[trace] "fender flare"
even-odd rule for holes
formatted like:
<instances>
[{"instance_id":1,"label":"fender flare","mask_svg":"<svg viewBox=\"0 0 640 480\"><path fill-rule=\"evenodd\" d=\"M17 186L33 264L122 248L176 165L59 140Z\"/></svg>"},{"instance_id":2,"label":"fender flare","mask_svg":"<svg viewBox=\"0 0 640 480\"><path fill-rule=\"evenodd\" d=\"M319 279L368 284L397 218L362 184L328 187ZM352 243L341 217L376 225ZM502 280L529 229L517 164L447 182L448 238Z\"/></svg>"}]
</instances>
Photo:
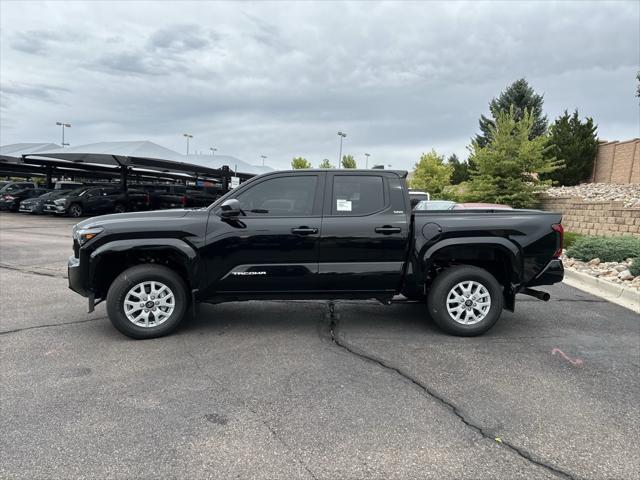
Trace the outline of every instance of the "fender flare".
<instances>
[{"instance_id":1,"label":"fender flare","mask_svg":"<svg viewBox=\"0 0 640 480\"><path fill-rule=\"evenodd\" d=\"M511 262L511 273L513 277L514 283L519 283L522 275L522 256L517 246L512 242L504 238L498 237L470 237L468 238L453 238L442 240L430 246L422 256L423 265L428 265L432 257L439 251L448 247L471 246L487 246L496 247L507 254Z\"/></svg>"},{"instance_id":2,"label":"fender flare","mask_svg":"<svg viewBox=\"0 0 640 480\"><path fill-rule=\"evenodd\" d=\"M93 278L95 268L101 256L108 253L117 252L127 252L141 249L150 250L168 249L177 252L184 261L189 282L193 290L197 290L200 282L200 277L201 273L198 267L198 253L193 247L182 239L172 238L143 238L139 239L129 239L108 241L95 249L90 255L90 278Z\"/></svg>"}]
</instances>

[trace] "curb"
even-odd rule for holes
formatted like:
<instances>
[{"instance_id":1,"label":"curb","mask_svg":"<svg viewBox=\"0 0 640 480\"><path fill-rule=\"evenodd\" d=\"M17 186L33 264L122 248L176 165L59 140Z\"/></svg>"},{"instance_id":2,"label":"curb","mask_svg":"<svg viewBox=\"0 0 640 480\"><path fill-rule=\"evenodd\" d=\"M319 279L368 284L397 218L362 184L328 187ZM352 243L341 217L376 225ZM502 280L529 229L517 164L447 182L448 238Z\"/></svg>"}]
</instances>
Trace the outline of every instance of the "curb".
<instances>
[{"instance_id":1,"label":"curb","mask_svg":"<svg viewBox=\"0 0 640 480\"><path fill-rule=\"evenodd\" d=\"M573 270L565 269L563 282L571 286L627 308L635 312L640 313L640 293L637 289L620 285L606 280Z\"/></svg>"}]
</instances>

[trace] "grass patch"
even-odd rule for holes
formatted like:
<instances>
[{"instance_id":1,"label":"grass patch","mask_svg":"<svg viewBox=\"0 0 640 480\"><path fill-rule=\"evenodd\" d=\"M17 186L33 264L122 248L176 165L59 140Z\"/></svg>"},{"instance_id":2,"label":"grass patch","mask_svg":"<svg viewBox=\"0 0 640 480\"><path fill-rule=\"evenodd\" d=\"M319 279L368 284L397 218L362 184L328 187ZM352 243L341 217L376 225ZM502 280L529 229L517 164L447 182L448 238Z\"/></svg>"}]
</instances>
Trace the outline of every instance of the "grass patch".
<instances>
[{"instance_id":1,"label":"grass patch","mask_svg":"<svg viewBox=\"0 0 640 480\"><path fill-rule=\"evenodd\" d=\"M640 237L630 236L604 237L596 236L582 236L575 239L571 247L567 248L567 256L583 261L588 261L592 259L597 258L605 262L620 262L632 257L640 257Z\"/></svg>"}]
</instances>

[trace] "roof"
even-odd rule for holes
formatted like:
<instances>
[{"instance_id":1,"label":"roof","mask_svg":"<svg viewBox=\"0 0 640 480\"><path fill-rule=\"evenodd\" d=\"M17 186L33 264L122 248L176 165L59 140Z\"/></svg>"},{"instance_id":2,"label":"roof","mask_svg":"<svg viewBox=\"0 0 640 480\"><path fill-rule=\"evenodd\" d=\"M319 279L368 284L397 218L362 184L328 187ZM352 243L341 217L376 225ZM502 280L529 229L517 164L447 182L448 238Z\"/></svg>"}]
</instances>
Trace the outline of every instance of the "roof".
<instances>
[{"instance_id":1,"label":"roof","mask_svg":"<svg viewBox=\"0 0 640 480\"><path fill-rule=\"evenodd\" d=\"M10 163L17 163L21 159L23 155L35 153L42 151L56 149L60 148L59 145L52 143L15 143L17 144L12 144L0 146L0 161Z\"/></svg>"},{"instance_id":2,"label":"roof","mask_svg":"<svg viewBox=\"0 0 640 480\"><path fill-rule=\"evenodd\" d=\"M277 173L294 173L306 171L307 172L330 172L353 173L364 173L378 175L382 173L391 173L396 175L402 178L406 178L408 172L403 170L395 170L373 169L343 169L333 168L321 169L318 168L314 169L297 169L281 170Z\"/></svg>"},{"instance_id":3,"label":"roof","mask_svg":"<svg viewBox=\"0 0 640 480\"><path fill-rule=\"evenodd\" d=\"M98 163L111 165L128 164L128 160L132 158L160 159L162 160L183 161L184 159L182 155L176 152L149 141L121 141L119 142L101 142L64 148L59 148L48 150L41 150L37 152L39 157L45 157L61 159L77 162Z\"/></svg>"},{"instance_id":4,"label":"roof","mask_svg":"<svg viewBox=\"0 0 640 480\"><path fill-rule=\"evenodd\" d=\"M232 170L242 174L257 175L273 171L272 167L254 165L250 164L235 157L227 155L189 155L185 157L185 162L216 169L220 169L223 165L227 165Z\"/></svg>"}]
</instances>

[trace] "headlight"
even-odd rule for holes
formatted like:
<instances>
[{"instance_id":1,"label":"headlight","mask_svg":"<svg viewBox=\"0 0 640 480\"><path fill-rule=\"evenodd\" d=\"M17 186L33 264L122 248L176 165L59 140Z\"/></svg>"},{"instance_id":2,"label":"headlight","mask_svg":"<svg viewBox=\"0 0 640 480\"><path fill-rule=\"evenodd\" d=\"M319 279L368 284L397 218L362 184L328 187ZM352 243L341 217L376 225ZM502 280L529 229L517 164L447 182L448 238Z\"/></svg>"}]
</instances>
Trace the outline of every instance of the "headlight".
<instances>
[{"instance_id":1,"label":"headlight","mask_svg":"<svg viewBox=\"0 0 640 480\"><path fill-rule=\"evenodd\" d=\"M66 199L57 199L56 201L55 199L53 203L56 205L64 205L66 201Z\"/></svg>"},{"instance_id":2,"label":"headlight","mask_svg":"<svg viewBox=\"0 0 640 480\"><path fill-rule=\"evenodd\" d=\"M100 227L80 228L74 227L73 232L73 238L81 245L85 244L88 241L92 239L102 232L104 229Z\"/></svg>"}]
</instances>

